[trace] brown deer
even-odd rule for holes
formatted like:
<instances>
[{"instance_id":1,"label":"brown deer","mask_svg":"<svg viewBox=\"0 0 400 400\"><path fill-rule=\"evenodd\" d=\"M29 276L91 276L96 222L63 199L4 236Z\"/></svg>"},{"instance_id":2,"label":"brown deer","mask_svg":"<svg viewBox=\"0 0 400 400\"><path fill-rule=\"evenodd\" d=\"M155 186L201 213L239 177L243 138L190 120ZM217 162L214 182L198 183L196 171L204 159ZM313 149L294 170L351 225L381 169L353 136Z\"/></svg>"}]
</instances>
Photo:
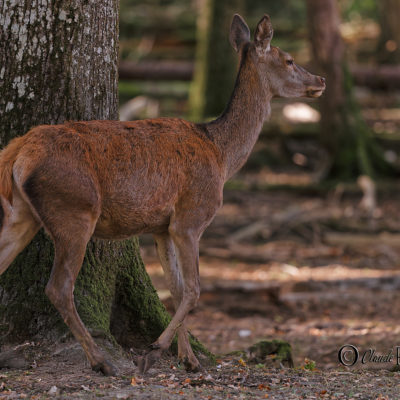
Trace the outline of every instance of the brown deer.
<instances>
[{"instance_id":1,"label":"brown deer","mask_svg":"<svg viewBox=\"0 0 400 400\"><path fill-rule=\"evenodd\" d=\"M186 314L196 305L200 293L198 264L199 239L221 205L224 184L246 161L257 139L264 121L270 115L270 100L275 97L319 97L325 89L325 78L313 75L294 63L293 57L270 44L273 32L269 16L265 14L256 27L254 41L250 41L250 30L240 15L235 15L231 25L230 42L239 55L240 65L235 87L227 108L220 117L210 123L196 124L179 119L167 118L153 119L130 122L106 121L71 122L60 125L44 125L33 128L24 136L14 139L0 154L0 274L4 272L18 254L32 239L42 226L50 236L55 245L55 261L45 292L85 351L92 367L108 375L117 373L114 366L105 358L77 314L73 296L74 284L82 264L87 243L92 236L107 239L122 239L143 233L153 233L158 253L173 299L176 312L170 323L139 364L141 372L146 372L170 345L174 335L178 335L178 355L192 371L200 366L191 348L185 323Z\"/></svg>"}]
</instances>

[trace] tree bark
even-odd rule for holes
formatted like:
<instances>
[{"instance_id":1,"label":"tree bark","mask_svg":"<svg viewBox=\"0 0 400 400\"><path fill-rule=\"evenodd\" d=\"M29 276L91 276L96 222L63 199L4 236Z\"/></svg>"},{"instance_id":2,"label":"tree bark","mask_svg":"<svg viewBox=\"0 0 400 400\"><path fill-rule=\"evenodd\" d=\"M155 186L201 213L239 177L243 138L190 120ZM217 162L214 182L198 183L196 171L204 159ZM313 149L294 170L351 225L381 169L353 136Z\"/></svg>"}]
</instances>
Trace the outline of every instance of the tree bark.
<instances>
[{"instance_id":1,"label":"tree bark","mask_svg":"<svg viewBox=\"0 0 400 400\"><path fill-rule=\"evenodd\" d=\"M233 90L237 61L237 57L229 42L229 31L232 18L234 13L238 13L242 8L243 0L202 0L201 3L197 27L197 44L195 70L194 81L192 86L190 95L191 115L194 120L201 120L204 118L219 115L223 110Z\"/></svg>"},{"instance_id":2,"label":"tree bark","mask_svg":"<svg viewBox=\"0 0 400 400\"><path fill-rule=\"evenodd\" d=\"M16 2L0 0L0 140L3 147L13 137L26 133L30 127L41 124L55 124L70 120L118 119L117 83L118 31L118 0L103 0L95 2L36 0ZM155 339L168 323L169 316L160 302L141 261L137 239L123 242L91 241L88 246L84 264L76 282L75 299L80 316L90 330L110 337L114 327L117 340L121 338L121 323L125 324L130 334L130 344L135 344L135 337L146 343ZM44 294L44 288L48 280L53 260L53 244L41 231L0 278L0 336L3 342L17 342L28 339L58 339L67 329L58 313ZM122 314L129 322L120 321Z\"/></svg>"},{"instance_id":3,"label":"tree bark","mask_svg":"<svg viewBox=\"0 0 400 400\"><path fill-rule=\"evenodd\" d=\"M397 0L381 0L377 2L380 20L381 32L378 48L378 54L380 63L393 64L400 64L400 26L399 22L400 10L400 2Z\"/></svg>"},{"instance_id":4,"label":"tree bark","mask_svg":"<svg viewBox=\"0 0 400 400\"><path fill-rule=\"evenodd\" d=\"M383 158L382 154L362 116L352 93L353 86L352 81L345 58L343 42L339 32L340 19L337 0L307 0L310 39L314 56L319 65L322 75L326 77L327 85L325 93L320 100L321 114L321 140L330 154L331 164L328 173L331 177L352 180L363 174L371 176L381 173L388 173L390 168Z\"/></svg>"}]
</instances>

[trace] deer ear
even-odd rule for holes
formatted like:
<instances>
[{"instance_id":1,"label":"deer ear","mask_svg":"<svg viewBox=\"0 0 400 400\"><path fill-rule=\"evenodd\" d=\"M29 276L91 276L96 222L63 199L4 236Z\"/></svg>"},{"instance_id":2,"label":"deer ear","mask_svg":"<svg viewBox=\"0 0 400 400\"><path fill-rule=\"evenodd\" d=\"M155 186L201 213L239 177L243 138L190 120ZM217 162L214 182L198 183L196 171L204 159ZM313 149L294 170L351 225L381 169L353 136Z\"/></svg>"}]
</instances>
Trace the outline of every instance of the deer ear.
<instances>
[{"instance_id":1,"label":"deer ear","mask_svg":"<svg viewBox=\"0 0 400 400\"><path fill-rule=\"evenodd\" d=\"M255 40L256 47L266 52L270 50L270 43L272 39L273 35L273 30L271 22L269 15L265 14L260 21L257 26L255 33L254 42Z\"/></svg>"},{"instance_id":2,"label":"deer ear","mask_svg":"<svg viewBox=\"0 0 400 400\"><path fill-rule=\"evenodd\" d=\"M232 46L238 53L243 44L250 41L250 31L246 23L240 15L235 14L232 21L231 26L229 39Z\"/></svg>"}]
</instances>

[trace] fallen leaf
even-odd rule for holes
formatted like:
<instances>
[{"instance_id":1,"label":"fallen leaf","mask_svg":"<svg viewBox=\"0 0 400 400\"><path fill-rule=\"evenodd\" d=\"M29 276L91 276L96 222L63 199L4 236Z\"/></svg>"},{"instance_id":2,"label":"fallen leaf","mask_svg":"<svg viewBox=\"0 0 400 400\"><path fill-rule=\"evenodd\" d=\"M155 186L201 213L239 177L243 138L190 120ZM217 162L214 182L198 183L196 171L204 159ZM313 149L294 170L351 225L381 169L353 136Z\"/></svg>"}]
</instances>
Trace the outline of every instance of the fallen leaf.
<instances>
[{"instance_id":1,"label":"fallen leaf","mask_svg":"<svg viewBox=\"0 0 400 400\"><path fill-rule=\"evenodd\" d=\"M241 357L238 361L239 364L244 367L247 365L245 361L244 361Z\"/></svg>"},{"instance_id":2,"label":"fallen leaf","mask_svg":"<svg viewBox=\"0 0 400 400\"><path fill-rule=\"evenodd\" d=\"M182 383L184 385L190 385L191 383L191 379L190 378L186 378Z\"/></svg>"},{"instance_id":3,"label":"fallen leaf","mask_svg":"<svg viewBox=\"0 0 400 400\"><path fill-rule=\"evenodd\" d=\"M267 385L261 384L259 384L258 387L259 390L271 390L271 387Z\"/></svg>"}]
</instances>

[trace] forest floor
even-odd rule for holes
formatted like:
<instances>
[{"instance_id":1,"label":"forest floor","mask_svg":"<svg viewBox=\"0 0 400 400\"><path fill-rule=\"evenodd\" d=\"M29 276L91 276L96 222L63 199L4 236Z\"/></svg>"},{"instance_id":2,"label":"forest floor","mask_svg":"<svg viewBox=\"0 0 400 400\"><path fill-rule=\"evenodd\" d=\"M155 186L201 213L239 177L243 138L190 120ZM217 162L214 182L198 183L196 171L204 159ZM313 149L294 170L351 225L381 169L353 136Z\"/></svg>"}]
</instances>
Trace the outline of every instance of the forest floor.
<instances>
[{"instance_id":1,"label":"forest floor","mask_svg":"<svg viewBox=\"0 0 400 400\"><path fill-rule=\"evenodd\" d=\"M187 374L170 353L145 376L141 377L133 363L120 364L121 376L115 378L105 377L91 371L80 347L72 342L69 347L45 349L29 370L0 370L0 399L91 398L120 399L224 399L228 398L259 399L400 399L400 381L398 373L392 371L397 362L397 348L400 344L400 190L392 184L390 191L379 192L377 207L368 213L360 207L361 191L339 187L323 194L302 190L250 190L226 189L224 205L202 239L200 265L202 292L198 307L189 315L188 325L192 333L217 355L217 364L195 374ZM252 365L244 353L236 353L264 339L281 339L291 343L295 368L282 367L274 354ZM151 241L147 236L142 241L143 258L161 298L170 310L171 303ZM353 367L345 367L338 362L338 351L346 343L357 347L360 357ZM383 363L385 354L391 361ZM375 358L370 356L373 349Z\"/></svg>"}]
</instances>

